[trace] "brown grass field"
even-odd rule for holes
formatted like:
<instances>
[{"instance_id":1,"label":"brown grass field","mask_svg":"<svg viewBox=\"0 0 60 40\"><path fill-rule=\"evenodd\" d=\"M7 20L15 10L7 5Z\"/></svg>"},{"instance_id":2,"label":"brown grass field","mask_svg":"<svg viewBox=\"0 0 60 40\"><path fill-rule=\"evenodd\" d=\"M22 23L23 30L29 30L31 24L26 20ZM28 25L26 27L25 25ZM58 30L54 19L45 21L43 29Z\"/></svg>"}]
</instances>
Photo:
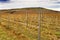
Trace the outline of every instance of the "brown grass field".
<instances>
[{"instance_id":1,"label":"brown grass field","mask_svg":"<svg viewBox=\"0 0 60 40\"><path fill-rule=\"evenodd\" d=\"M37 40L38 38L38 13L36 9L25 9L21 10L15 11L17 10L13 11L15 10L9 10L9 11L7 10L3 11L5 10L1 11L0 12L0 37L1 39L0 40ZM35 21L34 22L34 20L35 20Z\"/></svg>"},{"instance_id":2,"label":"brown grass field","mask_svg":"<svg viewBox=\"0 0 60 40\"><path fill-rule=\"evenodd\" d=\"M38 40L39 37L37 36L40 35L40 40L60 40L60 12L50 10L42 8L27 8L25 9L18 9L4 10L0 10L0 40ZM40 34L38 33L39 29L38 31L39 28L40 26ZM40 24L39 25L39 23L40 23Z\"/></svg>"}]
</instances>

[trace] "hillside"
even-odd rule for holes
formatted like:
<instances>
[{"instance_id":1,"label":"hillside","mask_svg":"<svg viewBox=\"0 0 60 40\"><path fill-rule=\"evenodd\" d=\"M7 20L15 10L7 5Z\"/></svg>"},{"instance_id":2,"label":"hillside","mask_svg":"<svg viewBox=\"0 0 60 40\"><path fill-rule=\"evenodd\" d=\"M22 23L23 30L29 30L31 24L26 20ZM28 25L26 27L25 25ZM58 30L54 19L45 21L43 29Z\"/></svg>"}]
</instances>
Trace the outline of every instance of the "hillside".
<instances>
[{"instance_id":1,"label":"hillside","mask_svg":"<svg viewBox=\"0 0 60 40\"><path fill-rule=\"evenodd\" d=\"M0 10L0 40L38 40L38 35L40 35L40 38L42 40L60 40L60 12L56 11L54 11L42 8L23 8L21 9L12 9L4 10ZM38 32L40 29L40 34ZM40 24L39 25L39 23L40 23ZM38 31L38 29L39 29L39 30Z\"/></svg>"}]
</instances>

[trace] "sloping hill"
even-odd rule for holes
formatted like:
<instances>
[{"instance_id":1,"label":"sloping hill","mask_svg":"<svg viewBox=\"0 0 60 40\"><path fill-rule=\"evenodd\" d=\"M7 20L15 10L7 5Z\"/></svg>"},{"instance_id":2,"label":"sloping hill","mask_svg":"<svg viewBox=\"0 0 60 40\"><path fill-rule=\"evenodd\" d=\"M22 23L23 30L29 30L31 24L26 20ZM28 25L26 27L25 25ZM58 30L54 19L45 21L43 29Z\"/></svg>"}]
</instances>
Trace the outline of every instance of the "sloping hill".
<instances>
[{"instance_id":1,"label":"sloping hill","mask_svg":"<svg viewBox=\"0 0 60 40\"><path fill-rule=\"evenodd\" d=\"M43 40L60 40L60 12L56 11L49 10L44 8L23 8L21 9L12 9L4 10L0 10L0 40L38 40L39 36L38 38L39 33L38 32L38 28L40 31L40 39ZM39 25L39 23L40 23L40 24Z\"/></svg>"}]
</instances>

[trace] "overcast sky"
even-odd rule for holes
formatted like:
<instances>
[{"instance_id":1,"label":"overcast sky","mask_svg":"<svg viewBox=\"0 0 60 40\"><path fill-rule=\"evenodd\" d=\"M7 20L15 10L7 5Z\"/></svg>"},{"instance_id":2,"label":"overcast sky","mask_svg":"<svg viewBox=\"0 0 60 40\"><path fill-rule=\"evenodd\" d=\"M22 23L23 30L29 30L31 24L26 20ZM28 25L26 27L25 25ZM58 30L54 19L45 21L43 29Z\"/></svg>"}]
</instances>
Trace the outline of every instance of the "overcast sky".
<instances>
[{"instance_id":1,"label":"overcast sky","mask_svg":"<svg viewBox=\"0 0 60 40\"><path fill-rule=\"evenodd\" d=\"M0 10L3 9L8 9L17 8L21 8L34 7L41 7L49 9L56 10L60 11L60 0L10 0L10 1L6 3L1 3L0 1Z\"/></svg>"}]
</instances>

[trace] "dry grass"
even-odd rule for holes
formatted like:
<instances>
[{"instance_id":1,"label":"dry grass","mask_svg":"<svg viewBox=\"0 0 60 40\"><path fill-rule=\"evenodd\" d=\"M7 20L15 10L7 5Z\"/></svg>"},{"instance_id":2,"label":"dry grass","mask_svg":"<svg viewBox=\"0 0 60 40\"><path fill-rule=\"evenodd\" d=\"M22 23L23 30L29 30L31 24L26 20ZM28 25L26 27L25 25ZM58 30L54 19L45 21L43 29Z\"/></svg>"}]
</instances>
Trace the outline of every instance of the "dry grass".
<instances>
[{"instance_id":1,"label":"dry grass","mask_svg":"<svg viewBox=\"0 0 60 40\"><path fill-rule=\"evenodd\" d=\"M5 10L1 11L0 12L0 40L38 40L38 33L39 21L40 21L41 25L40 23L41 26L40 27L40 36L41 38L39 39L44 40L60 40L60 12L55 11L57 12L54 11L41 8L33 8L27 9L29 8L25 9L18 9L18 11L14 10L16 11L11 10L7 10L3 11ZM39 13L41 16L42 17L39 17ZM39 19L40 19L40 20L39 20Z\"/></svg>"},{"instance_id":2,"label":"dry grass","mask_svg":"<svg viewBox=\"0 0 60 40\"><path fill-rule=\"evenodd\" d=\"M3 12L0 12L0 26L1 28L0 28L2 33L0 35L1 38L0 40L37 40L38 39L38 27L37 26L38 26L38 20L37 20L38 19L38 14L36 9L35 10L32 9L32 10L30 9L28 10L28 9L25 9L21 11L15 11L13 12L13 11L3 11ZM35 22L34 20L36 20ZM27 14L28 13L28 14ZM28 16L27 15L28 15ZM3 35L3 36L2 36Z\"/></svg>"},{"instance_id":3,"label":"dry grass","mask_svg":"<svg viewBox=\"0 0 60 40\"><path fill-rule=\"evenodd\" d=\"M47 11L46 13L42 13L41 24L40 31L41 29L41 40L60 40L60 12Z\"/></svg>"}]
</instances>

